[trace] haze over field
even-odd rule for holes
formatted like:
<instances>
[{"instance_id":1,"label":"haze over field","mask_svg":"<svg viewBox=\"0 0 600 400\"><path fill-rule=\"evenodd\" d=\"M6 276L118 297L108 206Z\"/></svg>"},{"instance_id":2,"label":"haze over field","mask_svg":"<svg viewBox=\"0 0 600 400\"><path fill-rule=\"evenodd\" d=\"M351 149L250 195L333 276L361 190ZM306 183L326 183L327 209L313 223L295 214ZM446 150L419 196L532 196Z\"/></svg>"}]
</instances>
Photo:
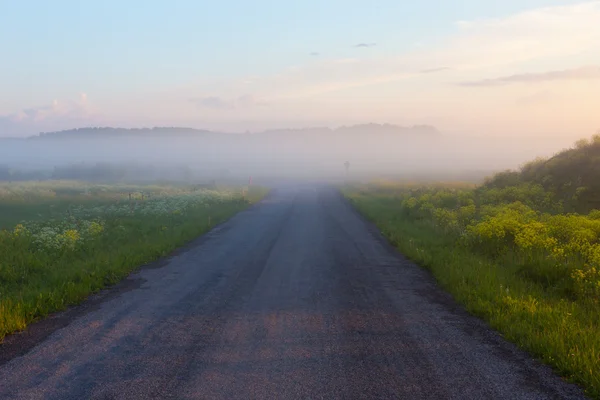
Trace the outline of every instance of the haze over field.
<instances>
[{"instance_id":1,"label":"haze over field","mask_svg":"<svg viewBox=\"0 0 600 400\"><path fill-rule=\"evenodd\" d=\"M516 166L529 159L531 155L547 155L554 151L555 143L547 142L542 145L536 141L521 141L518 146L508 141L477 138L458 138L445 135L432 126L401 127L392 125L366 124L335 129L323 128L266 131L240 134L178 128L128 129L82 129L50 133L23 139L0 139L0 161L9 168L27 171L49 171L54 168L77 165L91 167L98 163L137 166L137 177L151 178L148 168L163 170L162 178L179 179L212 180L247 179L251 176L260 181L273 178L346 179L344 162L350 162L351 177L365 179L387 177L419 179L432 178L479 180L497 170Z\"/></svg>"},{"instance_id":2,"label":"haze over field","mask_svg":"<svg viewBox=\"0 0 600 400\"><path fill-rule=\"evenodd\" d=\"M343 175L343 161L349 160L354 174L488 172L516 166L534 157L551 155L578 139L592 135L600 126L600 1L536 0L511 0L500 3L473 0L405 2L386 0L370 6L356 0L308 1L296 4L233 1L213 2L180 1L176 5L155 1L83 3L66 0L32 6L16 1L3 6L0 40L4 62L0 66L0 137L24 138L44 132L101 126L124 127L180 126L222 133L199 132L182 135L180 130L162 130L160 135L113 135L78 138L76 131L68 139L0 140L0 163L13 168L45 168L60 164L110 162L151 163L156 166L182 164L207 172L228 170L231 174L260 174L322 177ZM376 123L398 126L431 126L429 131L390 128L386 134ZM339 127L360 125L352 131Z\"/></svg>"}]
</instances>

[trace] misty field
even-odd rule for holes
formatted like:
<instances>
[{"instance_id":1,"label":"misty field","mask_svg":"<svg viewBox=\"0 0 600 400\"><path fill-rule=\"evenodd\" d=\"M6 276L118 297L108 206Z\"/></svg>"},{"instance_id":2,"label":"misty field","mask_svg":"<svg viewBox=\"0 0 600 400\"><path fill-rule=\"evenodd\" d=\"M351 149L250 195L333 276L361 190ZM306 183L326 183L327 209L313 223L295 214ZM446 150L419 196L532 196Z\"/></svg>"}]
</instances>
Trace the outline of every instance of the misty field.
<instances>
[{"instance_id":1,"label":"misty field","mask_svg":"<svg viewBox=\"0 0 600 400\"><path fill-rule=\"evenodd\" d=\"M9 183L0 184L0 297L0 342L5 335L24 329L31 322L84 299L90 294L119 281L137 267L166 255L175 248L198 236L264 196L266 191L258 188L244 189L239 188L210 190L181 185L150 185L144 186L122 185L94 185L72 182L45 182Z\"/></svg>"},{"instance_id":2,"label":"misty field","mask_svg":"<svg viewBox=\"0 0 600 400\"><path fill-rule=\"evenodd\" d=\"M345 187L345 194L358 210L375 223L386 237L405 255L431 271L442 286L472 313L483 318L506 337L553 367L564 376L580 384L595 398L600 398L600 212L596 208L600 201L600 171L597 160L600 153L600 135L589 141L579 141L575 148L564 151L547 160L537 160L522 167L520 171L509 171L498 174L478 187L458 184L412 185L385 182Z\"/></svg>"}]
</instances>

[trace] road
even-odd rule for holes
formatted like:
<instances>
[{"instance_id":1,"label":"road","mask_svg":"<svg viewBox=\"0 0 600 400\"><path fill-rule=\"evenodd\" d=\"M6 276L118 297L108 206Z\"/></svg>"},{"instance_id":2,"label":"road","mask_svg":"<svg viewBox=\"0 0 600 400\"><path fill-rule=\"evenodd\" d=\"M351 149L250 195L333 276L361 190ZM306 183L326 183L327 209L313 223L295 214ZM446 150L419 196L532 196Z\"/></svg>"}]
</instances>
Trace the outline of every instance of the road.
<instances>
[{"instance_id":1,"label":"road","mask_svg":"<svg viewBox=\"0 0 600 400\"><path fill-rule=\"evenodd\" d=\"M430 275L395 252L369 223L360 218L333 188L307 185L278 188L264 201L229 220L167 260L139 270L111 292L58 318L54 325L51 319L31 328L32 332L48 330L34 344L27 335L10 337L4 348L5 359L0 367L0 399L408 399L584 399L579 389L566 383L457 306L447 294L437 288ZM10 351L23 353L8 360L6 354Z\"/></svg>"}]
</instances>

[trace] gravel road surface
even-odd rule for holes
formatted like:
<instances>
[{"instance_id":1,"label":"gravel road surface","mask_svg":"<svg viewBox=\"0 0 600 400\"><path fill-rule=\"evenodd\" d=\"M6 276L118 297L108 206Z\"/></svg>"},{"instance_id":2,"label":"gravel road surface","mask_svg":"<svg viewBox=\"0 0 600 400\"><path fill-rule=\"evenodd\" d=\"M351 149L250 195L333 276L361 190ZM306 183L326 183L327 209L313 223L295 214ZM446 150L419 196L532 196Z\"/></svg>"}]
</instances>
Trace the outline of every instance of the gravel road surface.
<instances>
[{"instance_id":1,"label":"gravel road surface","mask_svg":"<svg viewBox=\"0 0 600 400\"><path fill-rule=\"evenodd\" d=\"M221 225L169 259L141 269L111 291L94 297L85 304L35 325L26 333L12 336L0 348L0 399L479 399L584 399L581 391L511 345L477 319L468 315L437 287L430 275L395 252L368 222L363 221L333 188L317 185L278 187L262 202Z\"/></svg>"}]
</instances>

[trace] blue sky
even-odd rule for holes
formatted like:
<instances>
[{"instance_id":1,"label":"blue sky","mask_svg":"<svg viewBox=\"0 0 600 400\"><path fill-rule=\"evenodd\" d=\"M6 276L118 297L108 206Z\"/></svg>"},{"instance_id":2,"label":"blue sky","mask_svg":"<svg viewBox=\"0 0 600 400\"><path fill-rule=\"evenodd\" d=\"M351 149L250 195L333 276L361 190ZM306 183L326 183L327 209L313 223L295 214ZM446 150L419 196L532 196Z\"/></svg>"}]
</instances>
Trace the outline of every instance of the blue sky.
<instances>
[{"instance_id":1,"label":"blue sky","mask_svg":"<svg viewBox=\"0 0 600 400\"><path fill-rule=\"evenodd\" d=\"M450 81L493 78L517 74L583 68L599 64L597 43L593 41L573 51L542 52L539 57L522 57L519 43L531 43L535 50L553 43L540 43L534 31L558 29L576 36L578 27L585 28L600 6L597 1L522 0L488 1L414 1L382 0L370 2L350 0L310 1L94 1L0 1L0 45L3 60L0 64L0 128L20 133L79 124L147 125L156 124L206 126L227 129L259 128L277 124L345 123L344 114L356 115L355 110L380 110L382 102L396 100L403 93L438 93L442 101ZM485 46L478 38L512 57L507 48L512 45L518 62L506 69L506 61L484 63L462 48L452 51L462 42ZM445 79L432 80L410 77L419 70L445 68ZM445 120L453 128L461 128L444 117L453 113L440 102L439 109L428 110L432 119ZM374 111L375 120L407 119L412 110L409 106L404 116ZM514 30L502 31L503 22L515 24ZM568 19L552 28L556 16ZM310 103L324 105L312 113ZM588 6L587 12L576 12L577 7ZM355 47L359 43L373 44L367 47ZM369 119L371 114L364 112L361 119ZM451 56L465 51L464 58ZM508 44L504 38L516 34ZM596 40L596 30L588 33ZM37 108L43 111L31 118ZM419 118L428 118L423 110Z\"/></svg>"}]
</instances>

